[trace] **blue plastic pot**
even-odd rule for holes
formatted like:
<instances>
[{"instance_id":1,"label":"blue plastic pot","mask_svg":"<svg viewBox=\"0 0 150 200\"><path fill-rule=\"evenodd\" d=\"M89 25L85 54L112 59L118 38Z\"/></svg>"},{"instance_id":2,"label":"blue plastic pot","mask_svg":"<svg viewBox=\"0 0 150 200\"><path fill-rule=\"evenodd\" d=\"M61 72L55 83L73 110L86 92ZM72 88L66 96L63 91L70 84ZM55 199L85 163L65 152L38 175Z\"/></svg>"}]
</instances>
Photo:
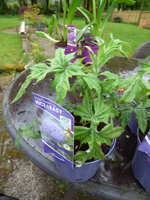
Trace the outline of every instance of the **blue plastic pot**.
<instances>
[{"instance_id":1,"label":"blue plastic pot","mask_svg":"<svg viewBox=\"0 0 150 200\"><path fill-rule=\"evenodd\" d=\"M59 173L61 175L72 182L84 182L88 180L93 177L98 169L100 164L102 160L100 159L92 162L86 163L81 167L76 167L72 169L67 165L63 159L53 154L54 158L54 160L57 170ZM114 148L116 143L116 139L113 139L113 142L111 147L109 151L106 155L107 156L109 155Z\"/></svg>"},{"instance_id":2,"label":"blue plastic pot","mask_svg":"<svg viewBox=\"0 0 150 200\"><path fill-rule=\"evenodd\" d=\"M150 196L150 155L146 153L142 152L138 150L138 147L137 148L134 155L132 162L132 170L135 177L146 190L146 191ZM139 126L137 130L137 134L138 146L142 143L141 142L139 136Z\"/></svg>"},{"instance_id":3,"label":"blue plastic pot","mask_svg":"<svg viewBox=\"0 0 150 200\"><path fill-rule=\"evenodd\" d=\"M129 123L128 121L128 126L133 134L137 136L137 135L138 121L137 121L135 113L132 113L131 116ZM131 102L134 104L134 108L138 105L135 101Z\"/></svg>"}]
</instances>

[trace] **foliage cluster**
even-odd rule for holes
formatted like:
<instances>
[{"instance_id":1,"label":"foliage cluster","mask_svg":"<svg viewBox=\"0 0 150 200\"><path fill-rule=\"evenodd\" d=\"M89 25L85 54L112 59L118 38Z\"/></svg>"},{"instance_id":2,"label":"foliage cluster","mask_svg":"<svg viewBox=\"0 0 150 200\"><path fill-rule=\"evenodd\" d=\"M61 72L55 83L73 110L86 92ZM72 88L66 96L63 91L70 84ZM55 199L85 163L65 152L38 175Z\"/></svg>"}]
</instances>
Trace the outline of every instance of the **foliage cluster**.
<instances>
[{"instance_id":1,"label":"foliage cluster","mask_svg":"<svg viewBox=\"0 0 150 200\"><path fill-rule=\"evenodd\" d=\"M9 4L8 3L9 14L14 15L18 15L19 14L20 6L18 2L16 1L13 2Z\"/></svg>"},{"instance_id":2,"label":"foliage cluster","mask_svg":"<svg viewBox=\"0 0 150 200\"><path fill-rule=\"evenodd\" d=\"M0 15L8 14L8 8L5 0L0 0Z\"/></svg>"},{"instance_id":3,"label":"foliage cluster","mask_svg":"<svg viewBox=\"0 0 150 200\"><path fill-rule=\"evenodd\" d=\"M31 50L32 51L26 51L26 52L28 56L28 60L32 65L34 64L42 61L46 59L45 58L43 55L43 50L39 42L37 41L39 40L33 39L30 38Z\"/></svg>"},{"instance_id":4,"label":"foliage cluster","mask_svg":"<svg viewBox=\"0 0 150 200\"><path fill-rule=\"evenodd\" d=\"M23 19L27 19L33 22L34 23L39 23L42 19L46 19L44 17L40 15L40 10L36 4L33 5L28 8L31 8L24 11L22 16L20 17Z\"/></svg>"},{"instance_id":5,"label":"foliage cluster","mask_svg":"<svg viewBox=\"0 0 150 200\"><path fill-rule=\"evenodd\" d=\"M150 29L150 18L148 19L146 19L144 23L140 23L139 26L139 28L143 29L141 28Z\"/></svg>"},{"instance_id":6,"label":"foliage cluster","mask_svg":"<svg viewBox=\"0 0 150 200\"><path fill-rule=\"evenodd\" d=\"M89 151L87 152L80 151L72 158L82 161L82 165L87 160L94 158L95 160L99 158L103 160L106 159L102 151L101 147L102 143L104 143L111 146L112 139L118 137L124 130L121 126L113 127L113 122L112 118L118 116L121 111L118 112L119 104L120 97L117 96L116 89L120 83L121 79L118 75L108 72L101 73L101 69L105 62L115 56L110 54L114 51L120 51L123 55L128 56L122 51L122 46L129 46L124 42L119 40L115 40L111 34L111 42L106 46L105 41L97 37L97 45L100 47L98 51L98 56L93 57L93 61L91 65L87 67L81 64L82 59L76 60L73 64L69 61L74 57L74 53L67 55L64 54L65 49L60 49L56 50L55 54L55 58L46 60L52 65L49 67L44 63L40 63L36 65L29 67L31 71L26 80L22 85L18 93L13 102L17 101L26 91L26 89L34 78L37 80L36 83L44 79L48 73L55 73L53 82L50 87L51 92L55 87L56 91L56 103L60 105L64 104L64 100L67 94L67 91L71 91L76 98L75 92L79 87L81 90L81 95L83 98L82 105L77 104L70 106L64 106L65 108L69 107L68 112L73 112L75 116L81 116L81 122L83 126L75 126L75 139L79 140L81 144L88 143L89 147ZM16 141L16 145L19 146L19 138L24 135L28 133L28 137L39 138L40 136L33 125L38 123L37 119L30 124L24 127L20 127L18 131L18 137ZM74 86L70 87L69 78L76 75L76 81L74 81L73 85ZM100 122L107 124L101 131L97 128ZM106 80L101 81L97 78L100 74L106 76ZM86 126L87 123L90 126Z\"/></svg>"}]
</instances>

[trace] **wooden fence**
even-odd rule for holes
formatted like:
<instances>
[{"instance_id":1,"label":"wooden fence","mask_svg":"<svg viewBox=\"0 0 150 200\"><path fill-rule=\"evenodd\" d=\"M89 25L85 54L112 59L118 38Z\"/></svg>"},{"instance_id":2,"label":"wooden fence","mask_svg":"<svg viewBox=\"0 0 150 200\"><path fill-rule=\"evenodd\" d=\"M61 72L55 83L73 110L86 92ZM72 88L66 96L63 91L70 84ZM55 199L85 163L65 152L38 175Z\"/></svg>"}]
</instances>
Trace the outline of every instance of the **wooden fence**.
<instances>
[{"instance_id":1,"label":"wooden fence","mask_svg":"<svg viewBox=\"0 0 150 200\"><path fill-rule=\"evenodd\" d=\"M118 17L120 17L121 18L123 22L130 23L128 22L136 23L141 24L139 23L143 23L147 20L145 19L150 19L150 11L132 11L128 10L130 11L116 11L112 12L111 19L112 22L113 20L113 18Z\"/></svg>"}]
</instances>

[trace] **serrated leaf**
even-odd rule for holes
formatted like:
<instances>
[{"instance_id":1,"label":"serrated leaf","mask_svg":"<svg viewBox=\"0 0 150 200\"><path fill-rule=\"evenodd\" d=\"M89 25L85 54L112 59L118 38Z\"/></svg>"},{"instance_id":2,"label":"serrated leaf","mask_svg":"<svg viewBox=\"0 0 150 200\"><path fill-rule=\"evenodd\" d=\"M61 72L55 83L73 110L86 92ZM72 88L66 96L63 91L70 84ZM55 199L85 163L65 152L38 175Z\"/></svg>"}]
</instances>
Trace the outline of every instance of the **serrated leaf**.
<instances>
[{"instance_id":1,"label":"serrated leaf","mask_svg":"<svg viewBox=\"0 0 150 200\"><path fill-rule=\"evenodd\" d=\"M149 109L150 105L150 101L149 98L146 104L142 104L144 103L142 102L137 106L134 108L134 111L136 115L136 119L138 120L138 124L142 132L144 133L147 127L147 118L148 118L150 117L150 113Z\"/></svg>"},{"instance_id":2,"label":"serrated leaf","mask_svg":"<svg viewBox=\"0 0 150 200\"><path fill-rule=\"evenodd\" d=\"M139 60L139 63L144 67L140 70L138 70L138 75L141 77L146 76L144 75L150 74L150 63L149 62L145 63L146 62L140 62Z\"/></svg>"},{"instance_id":3,"label":"serrated leaf","mask_svg":"<svg viewBox=\"0 0 150 200\"><path fill-rule=\"evenodd\" d=\"M97 127L94 127L92 121L90 128L84 127L79 126L81 127L76 126L75 129L75 139L79 139L81 143L88 143L89 147L89 151L88 152L80 151L74 156L73 155L72 159L81 160L83 165L85 161L90 159L93 158L96 160L99 159L105 160L106 158L103 152L102 153L101 144L103 144L104 143L110 146L112 145L112 144L111 140L121 135L124 130L123 128L118 126L114 128L113 125L113 121L110 122L112 123L110 123L103 128L102 129L101 131L97 131Z\"/></svg>"},{"instance_id":4,"label":"serrated leaf","mask_svg":"<svg viewBox=\"0 0 150 200\"><path fill-rule=\"evenodd\" d=\"M91 121L92 118L91 117L93 116L93 112L91 102L90 104L89 98L88 100L85 96L83 99L83 101L82 105L77 107L76 111L73 113L77 116L81 116L81 122L85 121L88 120L86 121Z\"/></svg>"},{"instance_id":5,"label":"serrated leaf","mask_svg":"<svg viewBox=\"0 0 150 200\"><path fill-rule=\"evenodd\" d=\"M102 92L107 93L111 92L114 88L116 88L117 85L119 81L119 79L118 75L115 74L108 71L105 72L100 74L100 75L104 75L108 78L106 79L105 80L100 83L102 84L100 84L102 88Z\"/></svg>"},{"instance_id":6,"label":"serrated leaf","mask_svg":"<svg viewBox=\"0 0 150 200\"><path fill-rule=\"evenodd\" d=\"M94 89L98 92L102 91L101 90L100 85L100 81L94 74L90 73L88 73L88 74L82 77L82 78L86 83L91 90Z\"/></svg>"},{"instance_id":7,"label":"serrated leaf","mask_svg":"<svg viewBox=\"0 0 150 200\"><path fill-rule=\"evenodd\" d=\"M31 71L29 75L27 77L24 83L22 84L20 89L15 98L12 102L13 104L16 101L22 96L26 93L26 89L29 85L33 79L37 79L36 84L40 81L43 80L48 73L53 71L52 68L53 67L49 67L44 63L41 63L34 65L28 68L32 70Z\"/></svg>"},{"instance_id":8,"label":"serrated leaf","mask_svg":"<svg viewBox=\"0 0 150 200\"><path fill-rule=\"evenodd\" d=\"M145 81L139 78L141 77L137 76L134 79L130 79L129 83L128 81L128 86L129 86L124 93L120 102L121 104L130 103L134 100L138 103L142 100L145 95L145 94L150 92L150 85ZM132 82L130 81L132 80Z\"/></svg>"},{"instance_id":9,"label":"serrated leaf","mask_svg":"<svg viewBox=\"0 0 150 200\"><path fill-rule=\"evenodd\" d=\"M15 146L18 150L19 148L20 138L23 136L27 136L29 140L29 138L37 139L41 138L41 134L39 133L35 127L39 122L37 116L36 119L30 123L30 124L23 127L19 127L18 132L17 138L16 138L15 142Z\"/></svg>"},{"instance_id":10,"label":"serrated leaf","mask_svg":"<svg viewBox=\"0 0 150 200\"><path fill-rule=\"evenodd\" d=\"M124 105L126 106L121 106L123 107L118 109L119 114L119 118L121 122L121 126L125 128L129 121L131 117L131 113L133 113L134 112L133 105Z\"/></svg>"},{"instance_id":11,"label":"serrated leaf","mask_svg":"<svg viewBox=\"0 0 150 200\"><path fill-rule=\"evenodd\" d=\"M116 111L114 107L113 108L112 104L108 104L108 105L104 103L104 99L101 95L101 97L95 100L94 103L94 108L95 112L94 117L95 121L97 124L98 126L99 122L103 122L107 124L108 124L108 122L111 116L112 118L115 117L116 113Z\"/></svg>"}]
</instances>

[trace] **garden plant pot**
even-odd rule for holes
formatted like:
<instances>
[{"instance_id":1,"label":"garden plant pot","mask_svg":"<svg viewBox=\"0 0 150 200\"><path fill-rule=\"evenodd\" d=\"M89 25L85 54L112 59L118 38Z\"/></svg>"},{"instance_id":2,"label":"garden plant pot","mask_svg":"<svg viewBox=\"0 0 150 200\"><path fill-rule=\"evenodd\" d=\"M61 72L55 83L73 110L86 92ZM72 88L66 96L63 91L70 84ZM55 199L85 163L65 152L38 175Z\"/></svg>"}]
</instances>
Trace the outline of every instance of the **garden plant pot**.
<instances>
[{"instance_id":1,"label":"garden plant pot","mask_svg":"<svg viewBox=\"0 0 150 200\"><path fill-rule=\"evenodd\" d=\"M74 63L77 58L77 52L78 46L70 48L69 49L64 47L59 47L55 44L57 44L56 42L54 45L55 50L59 48L61 48L65 49L65 55L67 55L71 53L76 52L73 59L69 62Z\"/></svg>"},{"instance_id":2,"label":"garden plant pot","mask_svg":"<svg viewBox=\"0 0 150 200\"><path fill-rule=\"evenodd\" d=\"M53 153L54 160L57 170L59 173L61 175L72 182L84 182L88 180L94 176L97 171L102 160L100 159L98 159L98 160L86 163L81 167L76 167L72 169L67 165L63 159L58 156L54 154ZM114 148L116 143L116 139L113 139L112 145L109 150L109 152L104 156L108 156Z\"/></svg>"},{"instance_id":3,"label":"garden plant pot","mask_svg":"<svg viewBox=\"0 0 150 200\"><path fill-rule=\"evenodd\" d=\"M138 150L138 148L141 143L141 141L139 135L139 128L138 126L137 133L138 146L137 148L134 155L132 162L132 170L135 177L146 190L146 191L150 196L150 155L141 151Z\"/></svg>"},{"instance_id":4,"label":"garden plant pot","mask_svg":"<svg viewBox=\"0 0 150 200\"><path fill-rule=\"evenodd\" d=\"M82 57L86 57L83 61L84 65L85 64L89 62L92 62L91 57L90 59L89 50L84 46L86 46L90 47L93 51L96 56L97 54L97 52L99 48L97 45L87 43L83 42L81 42L82 50Z\"/></svg>"},{"instance_id":5,"label":"garden plant pot","mask_svg":"<svg viewBox=\"0 0 150 200\"><path fill-rule=\"evenodd\" d=\"M90 34L84 33L83 36L84 34L84 39L86 43L90 43L90 42L94 41L94 38L92 34Z\"/></svg>"}]
</instances>

